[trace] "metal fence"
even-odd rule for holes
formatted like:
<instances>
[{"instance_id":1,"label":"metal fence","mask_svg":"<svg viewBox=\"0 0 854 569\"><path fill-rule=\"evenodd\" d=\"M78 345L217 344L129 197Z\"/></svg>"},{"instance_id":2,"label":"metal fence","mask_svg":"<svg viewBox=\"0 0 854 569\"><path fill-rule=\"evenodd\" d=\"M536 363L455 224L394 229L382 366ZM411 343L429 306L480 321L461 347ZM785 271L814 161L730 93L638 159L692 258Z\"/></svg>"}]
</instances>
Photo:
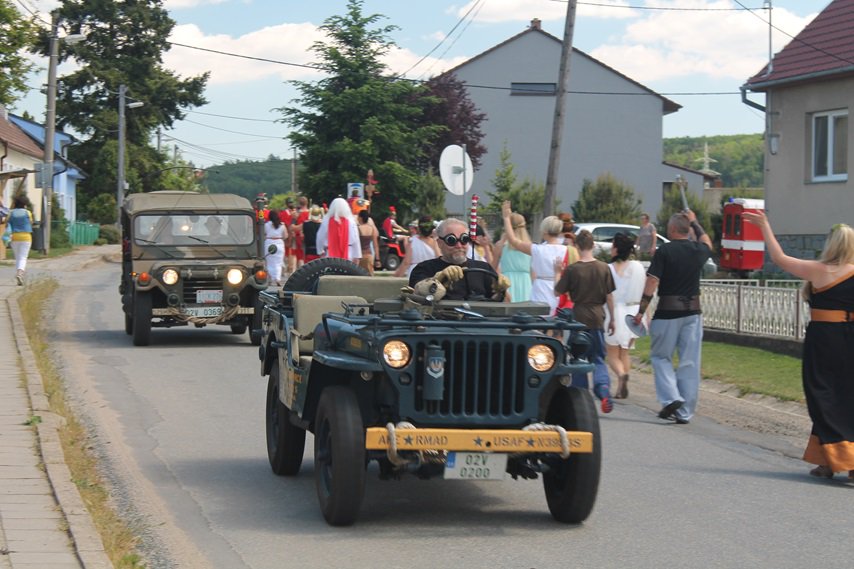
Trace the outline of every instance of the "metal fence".
<instances>
[{"instance_id":1,"label":"metal fence","mask_svg":"<svg viewBox=\"0 0 854 569\"><path fill-rule=\"evenodd\" d=\"M800 296L801 281L767 281L763 287L759 283L732 281L702 280L701 288L704 327L743 333L786 338L803 339L809 319L809 306ZM768 282L772 282L776 286L768 286Z\"/></svg>"},{"instance_id":2,"label":"metal fence","mask_svg":"<svg viewBox=\"0 0 854 569\"><path fill-rule=\"evenodd\" d=\"M90 223L74 221L68 223L68 232L72 245L92 245L99 236L99 225Z\"/></svg>"}]
</instances>

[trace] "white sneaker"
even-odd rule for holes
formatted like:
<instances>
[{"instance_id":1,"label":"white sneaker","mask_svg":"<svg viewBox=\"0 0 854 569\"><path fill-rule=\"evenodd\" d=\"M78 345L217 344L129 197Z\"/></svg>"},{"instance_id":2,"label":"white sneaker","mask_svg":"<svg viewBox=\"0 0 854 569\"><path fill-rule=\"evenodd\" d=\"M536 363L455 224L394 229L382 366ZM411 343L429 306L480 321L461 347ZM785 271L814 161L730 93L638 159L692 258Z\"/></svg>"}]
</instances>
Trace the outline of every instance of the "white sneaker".
<instances>
[{"instance_id":1,"label":"white sneaker","mask_svg":"<svg viewBox=\"0 0 854 569\"><path fill-rule=\"evenodd\" d=\"M16 274L16 281L18 286L23 286L24 284L23 274L18 274L17 276Z\"/></svg>"}]
</instances>

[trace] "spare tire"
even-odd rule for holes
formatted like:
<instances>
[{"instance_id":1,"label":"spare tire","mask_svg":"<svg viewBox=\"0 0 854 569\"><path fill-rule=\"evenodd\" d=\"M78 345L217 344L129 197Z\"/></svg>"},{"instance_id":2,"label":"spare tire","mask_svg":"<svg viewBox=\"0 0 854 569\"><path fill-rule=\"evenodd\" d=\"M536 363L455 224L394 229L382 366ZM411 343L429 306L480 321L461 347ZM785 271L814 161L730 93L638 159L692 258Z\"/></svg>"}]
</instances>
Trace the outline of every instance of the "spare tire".
<instances>
[{"instance_id":1,"label":"spare tire","mask_svg":"<svg viewBox=\"0 0 854 569\"><path fill-rule=\"evenodd\" d=\"M292 273L283 286L283 290L294 292L308 292L315 293L320 276L329 274L336 275L371 276L367 270L346 259L330 257L324 257L307 263Z\"/></svg>"}]
</instances>

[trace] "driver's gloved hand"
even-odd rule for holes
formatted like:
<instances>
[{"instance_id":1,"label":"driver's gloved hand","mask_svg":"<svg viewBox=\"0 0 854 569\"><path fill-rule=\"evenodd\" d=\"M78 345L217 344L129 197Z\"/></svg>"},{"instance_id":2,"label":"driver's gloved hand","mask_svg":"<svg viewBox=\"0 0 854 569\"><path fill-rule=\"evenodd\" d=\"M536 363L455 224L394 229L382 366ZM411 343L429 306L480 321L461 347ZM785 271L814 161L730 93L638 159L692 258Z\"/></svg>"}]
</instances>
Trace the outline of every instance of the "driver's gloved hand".
<instances>
[{"instance_id":1,"label":"driver's gloved hand","mask_svg":"<svg viewBox=\"0 0 854 569\"><path fill-rule=\"evenodd\" d=\"M446 287L449 285L462 279L464 274L463 267L456 265L451 265L436 273L433 277Z\"/></svg>"},{"instance_id":2,"label":"driver's gloved hand","mask_svg":"<svg viewBox=\"0 0 854 569\"><path fill-rule=\"evenodd\" d=\"M511 285L509 278L504 275L499 275L497 280L493 287L493 293L492 300L503 300L507 291Z\"/></svg>"}]
</instances>

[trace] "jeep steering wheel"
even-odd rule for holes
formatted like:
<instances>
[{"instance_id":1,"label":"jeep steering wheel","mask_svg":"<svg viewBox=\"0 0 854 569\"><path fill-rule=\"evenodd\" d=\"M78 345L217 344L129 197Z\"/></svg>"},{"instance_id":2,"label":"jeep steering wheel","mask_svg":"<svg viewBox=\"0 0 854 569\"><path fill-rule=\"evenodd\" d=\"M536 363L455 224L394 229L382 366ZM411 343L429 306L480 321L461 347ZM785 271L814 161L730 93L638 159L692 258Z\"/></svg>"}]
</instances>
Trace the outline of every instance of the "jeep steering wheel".
<instances>
[{"instance_id":1,"label":"jeep steering wheel","mask_svg":"<svg viewBox=\"0 0 854 569\"><path fill-rule=\"evenodd\" d=\"M495 300L490 297L479 295L474 296L470 294L471 292L471 288L468 275L472 273L482 273L491 279L491 282L487 281L487 288L494 291L494 287L498 280L497 275L493 272L484 268L474 267L463 267L464 272L463 276L463 280L465 283L467 294L467 300L476 301L504 302L504 294L500 300Z\"/></svg>"}]
</instances>

